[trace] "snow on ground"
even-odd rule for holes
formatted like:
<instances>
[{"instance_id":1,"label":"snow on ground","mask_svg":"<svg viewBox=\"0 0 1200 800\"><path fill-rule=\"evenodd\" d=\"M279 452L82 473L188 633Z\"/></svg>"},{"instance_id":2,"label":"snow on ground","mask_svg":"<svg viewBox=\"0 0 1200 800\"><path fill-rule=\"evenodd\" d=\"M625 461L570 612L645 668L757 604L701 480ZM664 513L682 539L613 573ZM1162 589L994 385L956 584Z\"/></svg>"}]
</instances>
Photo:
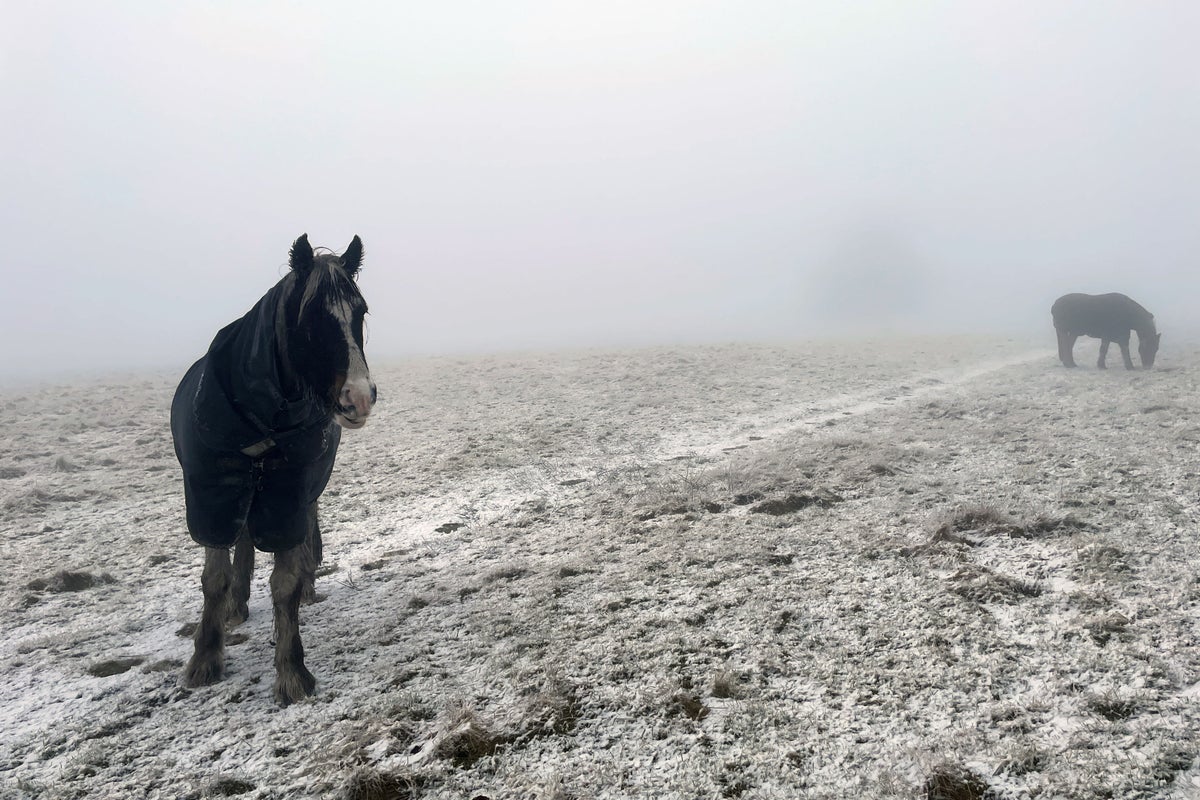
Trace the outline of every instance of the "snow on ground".
<instances>
[{"instance_id":1,"label":"snow on ground","mask_svg":"<svg viewBox=\"0 0 1200 800\"><path fill-rule=\"evenodd\" d=\"M10 390L0 396L0 535L8 562L0 577L0 797L709 798L980 797L1179 798L1200 796L1200 545L1197 541L1200 350L1165 350L1156 371L1061 369L1050 351L1027 342L961 338L424 359L375 370L382 400L368 428L347 435L321 509L327 549L317 604L301 609L308 665L320 681L316 697L283 710L274 706L268 567L260 563L249 619L229 648L226 680L192 692L177 685L192 643L178 632L199 615L201 554L183 530L182 492L166 421L176 375Z\"/></svg>"}]
</instances>

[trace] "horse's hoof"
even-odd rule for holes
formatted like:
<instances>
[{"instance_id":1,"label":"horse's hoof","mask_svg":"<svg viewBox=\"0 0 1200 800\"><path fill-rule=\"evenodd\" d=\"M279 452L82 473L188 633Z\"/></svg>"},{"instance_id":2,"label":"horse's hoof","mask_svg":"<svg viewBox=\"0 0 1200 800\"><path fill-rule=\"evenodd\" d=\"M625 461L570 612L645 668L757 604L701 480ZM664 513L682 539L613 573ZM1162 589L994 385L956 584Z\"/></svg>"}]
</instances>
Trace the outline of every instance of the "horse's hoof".
<instances>
[{"instance_id":1,"label":"horse's hoof","mask_svg":"<svg viewBox=\"0 0 1200 800\"><path fill-rule=\"evenodd\" d=\"M303 665L299 666L291 670L278 672L274 687L274 699L279 706L284 707L310 696L315 692L316 684L316 679Z\"/></svg>"},{"instance_id":2,"label":"horse's hoof","mask_svg":"<svg viewBox=\"0 0 1200 800\"><path fill-rule=\"evenodd\" d=\"M235 628L245 622L249 615L247 603L237 603L229 613L226 619L226 628L231 629Z\"/></svg>"},{"instance_id":3,"label":"horse's hoof","mask_svg":"<svg viewBox=\"0 0 1200 800\"><path fill-rule=\"evenodd\" d=\"M224 660L222 656L212 656L202 657L194 655L185 669L183 679L183 685L187 688L196 688L216 683L224 677Z\"/></svg>"}]
</instances>

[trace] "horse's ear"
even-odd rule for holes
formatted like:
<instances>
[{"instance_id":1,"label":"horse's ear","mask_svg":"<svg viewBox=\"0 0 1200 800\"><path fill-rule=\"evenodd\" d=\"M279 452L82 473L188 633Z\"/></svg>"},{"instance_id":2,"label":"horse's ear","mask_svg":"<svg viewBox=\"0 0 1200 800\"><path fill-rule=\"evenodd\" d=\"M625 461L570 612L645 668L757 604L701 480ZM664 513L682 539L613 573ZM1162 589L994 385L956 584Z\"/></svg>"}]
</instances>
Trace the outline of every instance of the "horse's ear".
<instances>
[{"instance_id":1,"label":"horse's ear","mask_svg":"<svg viewBox=\"0 0 1200 800\"><path fill-rule=\"evenodd\" d=\"M306 273L312 268L313 262L313 251L308 241L307 234L303 234L294 242L290 252L290 266L292 270L302 274Z\"/></svg>"},{"instance_id":2,"label":"horse's ear","mask_svg":"<svg viewBox=\"0 0 1200 800\"><path fill-rule=\"evenodd\" d=\"M343 266L347 274L352 278L356 276L361 266L363 255L363 248L362 243L358 235L355 235L352 241L345 251L342 255Z\"/></svg>"}]
</instances>

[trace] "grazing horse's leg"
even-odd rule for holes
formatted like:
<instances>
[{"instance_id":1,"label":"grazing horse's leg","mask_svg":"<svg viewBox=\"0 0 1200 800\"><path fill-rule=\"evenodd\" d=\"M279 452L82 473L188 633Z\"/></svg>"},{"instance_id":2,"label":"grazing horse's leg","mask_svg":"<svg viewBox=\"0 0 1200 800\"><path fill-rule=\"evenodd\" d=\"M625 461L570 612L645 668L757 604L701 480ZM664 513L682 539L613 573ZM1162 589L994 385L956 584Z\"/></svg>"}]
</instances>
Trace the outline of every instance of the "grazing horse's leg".
<instances>
[{"instance_id":1,"label":"grazing horse's leg","mask_svg":"<svg viewBox=\"0 0 1200 800\"><path fill-rule=\"evenodd\" d=\"M224 629L229 601L229 591L232 579L232 571L228 549L205 547L205 562L202 575L203 607L201 618L194 635L194 653L185 670L184 685L192 688L213 683L224 675Z\"/></svg>"},{"instance_id":2,"label":"grazing horse's leg","mask_svg":"<svg viewBox=\"0 0 1200 800\"><path fill-rule=\"evenodd\" d=\"M276 641L275 664L277 673L274 689L276 703L284 707L315 692L316 680L303 664L304 652L300 636L298 614L303 585L307 582L311 585L313 567L308 547L304 544L276 554L274 567L270 581L273 604Z\"/></svg>"},{"instance_id":3,"label":"grazing horse's leg","mask_svg":"<svg viewBox=\"0 0 1200 800\"><path fill-rule=\"evenodd\" d=\"M1097 365L1098 369L1106 369L1106 358L1110 343L1110 341L1102 338Z\"/></svg>"},{"instance_id":4,"label":"grazing horse's leg","mask_svg":"<svg viewBox=\"0 0 1200 800\"><path fill-rule=\"evenodd\" d=\"M1076 366L1073 357L1073 350L1077 337L1069 333L1066 329L1056 329L1058 342L1059 357L1064 366L1072 368Z\"/></svg>"},{"instance_id":5,"label":"grazing horse's leg","mask_svg":"<svg viewBox=\"0 0 1200 800\"><path fill-rule=\"evenodd\" d=\"M1129 345L1129 339L1127 338L1117 342L1119 346L1124 364L1127 370L1132 370L1136 368L1132 360Z\"/></svg>"},{"instance_id":6,"label":"grazing horse's leg","mask_svg":"<svg viewBox=\"0 0 1200 800\"><path fill-rule=\"evenodd\" d=\"M232 629L248 619L248 602L255 559L255 550L248 530L244 528L237 538L233 559L232 600L229 611L228 626Z\"/></svg>"}]
</instances>

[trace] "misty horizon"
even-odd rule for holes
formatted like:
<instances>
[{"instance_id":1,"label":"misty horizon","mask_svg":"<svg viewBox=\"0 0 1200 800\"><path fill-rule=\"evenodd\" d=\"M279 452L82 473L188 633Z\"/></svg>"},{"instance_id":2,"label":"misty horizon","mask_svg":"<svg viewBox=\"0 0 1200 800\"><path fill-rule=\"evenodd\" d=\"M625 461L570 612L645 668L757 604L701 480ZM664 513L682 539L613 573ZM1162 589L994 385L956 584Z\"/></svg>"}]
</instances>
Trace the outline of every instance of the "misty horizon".
<instances>
[{"instance_id":1,"label":"misty horizon","mask_svg":"<svg viewBox=\"0 0 1200 800\"><path fill-rule=\"evenodd\" d=\"M1193 256L1200 248L1200 64L1191 41L1200 12L1193 4L942 4L614 3L600 7L522 2L495 8L450 3L432 7L158 4L28 6L9 10L0 82L6 107L3 234L9 246L0 337L5 378L185 366L202 355L217 330L249 309L283 274L291 241L301 234L339 253L356 233L367 250L360 284L369 305L367 356L375 363L422 355L785 340L887 332L986 333L1054 339L1048 308L1064 292L1125 292L1156 315L1167 363L1173 343L1196 334L1191 312L1200 284Z\"/></svg>"}]
</instances>

